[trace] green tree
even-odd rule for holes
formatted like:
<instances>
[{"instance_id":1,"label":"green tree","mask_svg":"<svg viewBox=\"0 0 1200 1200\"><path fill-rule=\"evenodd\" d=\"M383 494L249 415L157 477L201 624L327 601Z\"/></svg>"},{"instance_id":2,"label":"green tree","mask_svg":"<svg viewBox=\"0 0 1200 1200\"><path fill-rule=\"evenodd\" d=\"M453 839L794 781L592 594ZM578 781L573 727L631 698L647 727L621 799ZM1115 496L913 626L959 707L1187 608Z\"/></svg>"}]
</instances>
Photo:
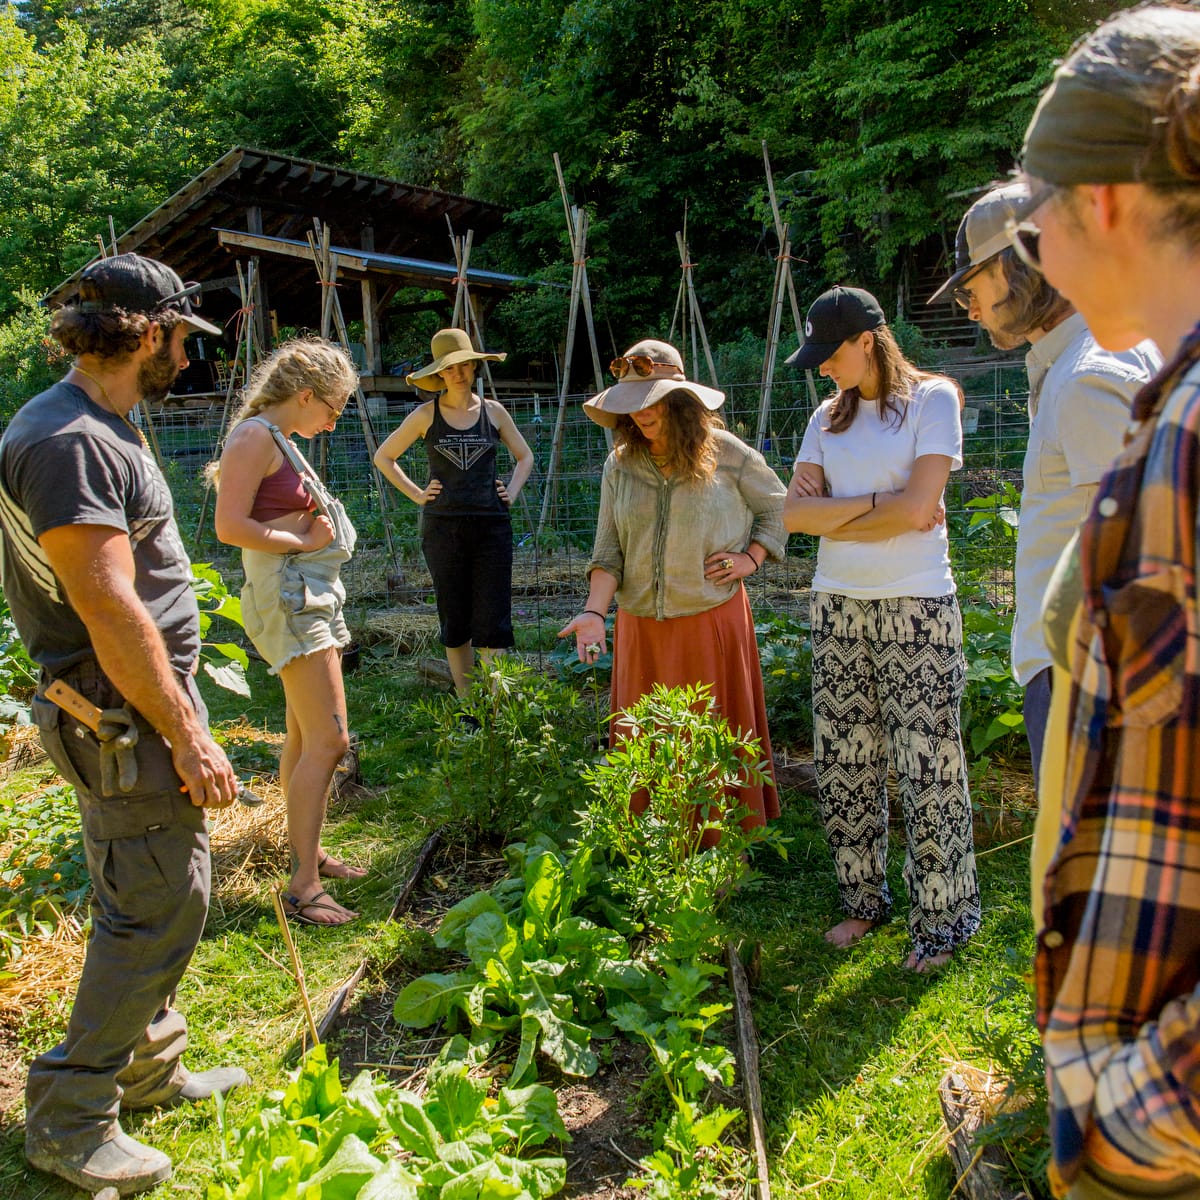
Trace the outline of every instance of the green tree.
<instances>
[{"instance_id":1,"label":"green tree","mask_svg":"<svg viewBox=\"0 0 1200 1200\"><path fill-rule=\"evenodd\" d=\"M63 25L61 39L36 50L8 12L0 14L0 46L14 49L0 87L0 142L5 148L0 167L0 316L14 311L17 289L23 285L43 292L97 253L96 238L112 219L118 232L141 217L194 169L193 132L177 119L175 97L168 85L168 70L155 39L148 36L117 50L94 41L77 25Z\"/></svg>"}]
</instances>

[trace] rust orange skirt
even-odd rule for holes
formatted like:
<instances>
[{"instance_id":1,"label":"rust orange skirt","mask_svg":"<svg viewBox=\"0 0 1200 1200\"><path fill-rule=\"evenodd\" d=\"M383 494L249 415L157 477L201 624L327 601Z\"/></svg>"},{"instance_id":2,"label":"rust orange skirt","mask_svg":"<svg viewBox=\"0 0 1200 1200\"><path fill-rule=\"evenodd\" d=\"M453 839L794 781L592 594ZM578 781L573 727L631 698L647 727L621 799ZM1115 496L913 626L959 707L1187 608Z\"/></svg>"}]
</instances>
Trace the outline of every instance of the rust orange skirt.
<instances>
[{"instance_id":1,"label":"rust orange skirt","mask_svg":"<svg viewBox=\"0 0 1200 1200\"><path fill-rule=\"evenodd\" d=\"M717 709L731 728L759 738L769 777L762 786L737 789L737 800L750 810L742 825L748 829L780 814L774 774L761 670L751 611L744 586L725 603L700 614L657 621L618 610L615 621L611 702L612 713L623 712L659 683L669 686L710 683ZM620 722L612 722L612 736L619 740L623 736ZM640 812L644 802L632 806Z\"/></svg>"}]
</instances>

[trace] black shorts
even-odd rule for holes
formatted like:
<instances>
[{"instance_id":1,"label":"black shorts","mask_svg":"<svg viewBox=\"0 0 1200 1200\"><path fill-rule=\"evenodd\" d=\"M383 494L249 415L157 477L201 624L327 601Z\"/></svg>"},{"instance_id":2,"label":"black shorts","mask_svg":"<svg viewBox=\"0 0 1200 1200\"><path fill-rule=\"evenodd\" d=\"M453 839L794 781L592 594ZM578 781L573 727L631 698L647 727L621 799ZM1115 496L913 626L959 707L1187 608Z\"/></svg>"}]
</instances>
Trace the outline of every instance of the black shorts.
<instances>
[{"instance_id":1,"label":"black shorts","mask_svg":"<svg viewBox=\"0 0 1200 1200\"><path fill-rule=\"evenodd\" d=\"M440 624L440 643L455 648L469 642L478 647L500 649L514 646L511 613L511 590L513 543L511 520L508 515L463 517L439 516L427 512L422 514L422 550L434 584Z\"/></svg>"}]
</instances>

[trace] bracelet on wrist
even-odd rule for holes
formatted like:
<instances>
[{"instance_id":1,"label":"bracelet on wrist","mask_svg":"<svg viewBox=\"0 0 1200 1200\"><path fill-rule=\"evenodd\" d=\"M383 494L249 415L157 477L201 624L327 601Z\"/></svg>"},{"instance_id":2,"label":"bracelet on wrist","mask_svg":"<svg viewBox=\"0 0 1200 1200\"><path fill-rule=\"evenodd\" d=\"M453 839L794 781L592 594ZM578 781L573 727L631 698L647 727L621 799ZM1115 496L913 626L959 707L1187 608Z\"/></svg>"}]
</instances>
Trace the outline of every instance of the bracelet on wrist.
<instances>
[{"instance_id":1,"label":"bracelet on wrist","mask_svg":"<svg viewBox=\"0 0 1200 1200\"><path fill-rule=\"evenodd\" d=\"M872 492L872 502L871 506L872 510L876 508L876 502L877 492Z\"/></svg>"},{"instance_id":2,"label":"bracelet on wrist","mask_svg":"<svg viewBox=\"0 0 1200 1200\"><path fill-rule=\"evenodd\" d=\"M761 566L761 562L748 552L743 552L750 558L753 565L753 570L750 574L757 573L757 572Z\"/></svg>"},{"instance_id":3,"label":"bracelet on wrist","mask_svg":"<svg viewBox=\"0 0 1200 1200\"><path fill-rule=\"evenodd\" d=\"M581 611L585 614L595 615L603 621L606 621L606 615L594 609L586 608Z\"/></svg>"}]
</instances>

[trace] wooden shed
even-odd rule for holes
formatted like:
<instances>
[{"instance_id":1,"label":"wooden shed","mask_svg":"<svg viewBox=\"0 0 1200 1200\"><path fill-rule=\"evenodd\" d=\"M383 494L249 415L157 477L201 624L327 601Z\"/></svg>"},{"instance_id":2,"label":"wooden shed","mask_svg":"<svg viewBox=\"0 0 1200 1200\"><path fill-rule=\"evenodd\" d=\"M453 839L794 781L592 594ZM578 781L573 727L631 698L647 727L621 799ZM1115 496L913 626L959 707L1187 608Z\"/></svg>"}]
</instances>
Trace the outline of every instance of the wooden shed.
<instances>
[{"instance_id":1,"label":"wooden shed","mask_svg":"<svg viewBox=\"0 0 1200 1200\"><path fill-rule=\"evenodd\" d=\"M451 238L472 232L475 247L500 227L504 211L496 205L391 179L266 151L234 147L116 239L116 252L137 252L168 263L185 279L202 283L203 315L230 330L225 351L233 349L236 320L241 304L235 260L257 258L258 295L254 314L262 346L270 344L273 329L283 326L319 328L322 291L307 238L317 223L327 226L338 267L339 297L347 321L362 321L364 333L360 365L364 392L389 392L404 385L383 357L387 313L398 289L415 287L443 293L418 305L443 310L448 322L458 279ZM504 296L524 284L520 278L470 267L466 278L480 318ZM200 392L216 389L215 368L219 347L203 346L179 391ZM55 307L74 292L76 274L50 292L44 302Z\"/></svg>"}]
</instances>

